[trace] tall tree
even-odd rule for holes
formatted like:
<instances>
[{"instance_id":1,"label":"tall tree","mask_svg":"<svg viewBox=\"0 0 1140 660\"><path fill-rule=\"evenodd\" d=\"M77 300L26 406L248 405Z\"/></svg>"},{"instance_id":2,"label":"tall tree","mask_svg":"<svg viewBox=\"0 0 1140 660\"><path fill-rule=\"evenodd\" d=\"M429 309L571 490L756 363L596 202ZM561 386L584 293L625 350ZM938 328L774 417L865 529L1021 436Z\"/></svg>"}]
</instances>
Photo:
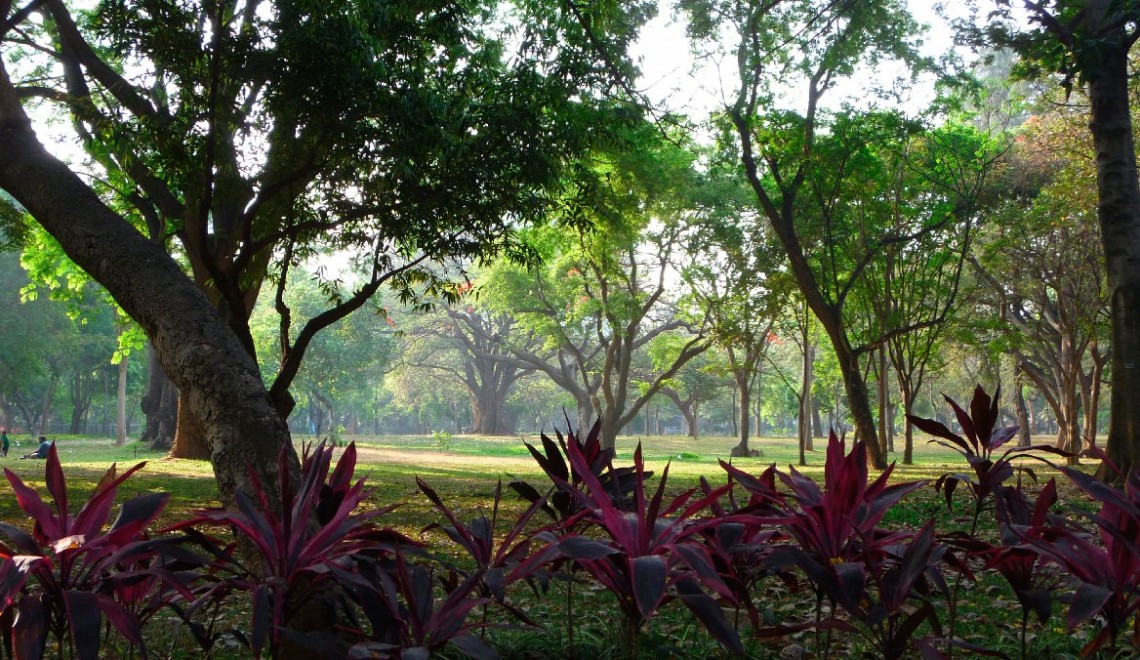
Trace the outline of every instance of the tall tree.
<instances>
[{"instance_id":1,"label":"tall tree","mask_svg":"<svg viewBox=\"0 0 1140 660\"><path fill-rule=\"evenodd\" d=\"M754 386L760 364L768 348L771 332L791 282L780 271L782 256L760 218L747 204L739 185L718 176L718 184L708 186L710 195L694 222L688 223L688 261L681 271L686 282L709 313L709 334L724 350L738 399L737 445L731 450L732 456L748 456Z\"/></svg>"},{"instance_id":2,"label":"tall tree","mask_svg":"<svg viewBox=\"0 0 1140 660\"><path fill-rule=\"evenodd\" d=\"M1111 381L1109 429L1106 450L1111 459L1128 474L1140 464L1140 346L1140 229L1140 191L1129 94L1130 52L1140 35L1140 3L1111 0L998 0L999 13L993 16L983 32L987 42L1011 46L1023 56L1024 74L1056 73L1067 90L1081 84L1090 102L1089 127L1096 155L1097 214L1110 302L1111 347ZM1019 7L1029 16L1029 28L1013 14Z\"/></svg>"},{"instance_id":3,"label":"tall tree","mask_svg":"<svg viewBox=\"0 0 1140 660\"><path fill-rule=\"evenodd\" d=\"M819 186L813 192L810 182L841 181L844 177L827 174L853 174L842 162L824 162L818 146L836 132L835 123L826 121L821 103L825 93L843 79L852 77L862 64L873 65L887 58L915 61L914 45L920 30L900 2L889 0L865 0L858 2L819 2L808 0L729 2L722 0L683 0L680 5L689 17L689 34L702 43L731 41L736 57L738 78L725 111L728 131L736 144L744 174L755 195L757 207L767 219L784 248L791 271L812 312L818 317L838 356L857 436L868 441L868 458L876 468L886 468L886 459L875 442L875 424L859 359L866 349L852 339L844 313L845 298L858 279L860 258L838 270L825 263L823 273L811 260L813 253L802 236L804 206L817 200L815 193L829 193ZM802 106L795 112L774 112L781 89L792 81L803 86ZM842 147L842 140L831 140L833 147ZM833 124L827 131L818 130L825 123ZM868 246L872 254L882 243Z\"/></svg>"},{"instance_id":4,"label":"tall tree","mask_svg":"<svg viewBox=\"0 0 1140 660\"><path fill-rule=\"evenodd\" d=\"M472 433L486 435L509 435L515 432L515 422L506 405L516 383L535 371L510 360L507 347L511 341L517 341L514 319L507 315L482 309L474 295L465 295L456 304L447 306L419 320L408 330L401 359L410 367L428 371L449 379L465 388L471 405ZM464 285L465 293L471 291Z\"/></svg>"},{"instance_id":5,"label":"tall tree","mask_svg":"<svg viewBox=\"0 0 1140 660\"><path fill-rule=\"evenodd\" d=\"M867 306L885 340L879 356L894 369L905 415L911 415L930 366L937 362L936 350L939 341L946 333L957 301L962 277L986 197L992 197L992 174L1004 149L999 140L977 130L960 120L950 120L941 126L924 131L901 144L899 150L889 154L885 173L888 223L896 234L912 233L915 239L905 244L891 244L868 266L881 286L865 287ZM880 374L880 441L886 443L890 407L885 363L877 367ZM913 428L906 423L903 464L913 463ZM932 231L919 231L923 226L934 226Z\"/></svg>"}]
</instances>

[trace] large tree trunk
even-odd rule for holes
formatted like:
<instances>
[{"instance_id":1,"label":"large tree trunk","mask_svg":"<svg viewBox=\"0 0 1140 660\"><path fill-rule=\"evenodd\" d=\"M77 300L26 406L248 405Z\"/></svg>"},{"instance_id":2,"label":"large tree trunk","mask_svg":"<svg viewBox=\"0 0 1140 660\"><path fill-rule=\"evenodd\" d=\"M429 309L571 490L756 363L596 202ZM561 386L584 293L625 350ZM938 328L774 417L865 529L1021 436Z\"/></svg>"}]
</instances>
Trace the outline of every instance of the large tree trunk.
<instances>
[{"instance_id":1,"label":"large tree trunk","mask_svg":"<svg viewBox=\"0 0 1140 660\"><path fill-rule=\"evenodd\" d=\"M1140 458L1140 193L1129 103L1128 43L1123 20L1111 31L1100 29L1117 17L1108 15L1109 2L1090 2L1085 18L1089 33L1097 35L1096 47L1086 49L1097 61L1086 65L1091 114L1090 127L1096 151L1099 220L1106 262L1106 271L1111 307L1111 343L1112 349L1109 429L1106 449L1109 456L1126 473L1132 472ZM1102 470L1102 477L1112 475Z\"/></svg>"},{"instance_id":2,"label":"large tree trunk","mask_svg":"<svg viewBox=\"0 0 1140 660\"><path fill-rule=\"evenodd\" d=\"M204 429L197 421L193 413L189 398L189 392L179 389L179 395L177 413L177 422L169 457L174 458L194 460L211 460L211 449L204 434Z\"/></svg>"},{"instance_id":3,"label":"large tree trunk","mask_svg":"<svg viewBox=\"0 0 1140 660\"><path fill-rule=\"evenodd\" d=\"M169 451L173 445L176 429L178 402L179 398L177 389L163 371L153 348L148 345L148 379L147 393L142 397L141 407L145 417L145 426L140 440L154 450Z\"/></svg>"},{"instance_id":4,"label":"large tree trunk","mask_svg":"<svg viewBox=\"0 0 1140 660\"><path fill-rule=\"evenodd\" d=\"M192 410L187 401L188 394L180 391L177 406L175 432L169 454L170 458L197 460L209 460L211 455L209 443L203 434L204 430L193 417Z\"/></svg>"},{"instance_id":5,"label":"large tree trunk","mask_svg":"<svg viewBox=\"0 0 1140 660\"><path fill-rule=\"evenodd\" d=\"M165 251L142 236L128 222L105 206L90 188L61 162L46 152L38 141L5 69L0 68L0 169L0 186L18 200L44 229L55 238L68 256L104 287L140 326L151 340L165 371L186 395L185 400L205 432L221 497L227 505L234 505L238 489L251 491L250 473L256 473L263 484L279 481L277 456L283 447L289 454L288 466L295 475L299 465L285 421L277 412L261 380L257 364L203 294Z\"/></svg>"}]
</instances>

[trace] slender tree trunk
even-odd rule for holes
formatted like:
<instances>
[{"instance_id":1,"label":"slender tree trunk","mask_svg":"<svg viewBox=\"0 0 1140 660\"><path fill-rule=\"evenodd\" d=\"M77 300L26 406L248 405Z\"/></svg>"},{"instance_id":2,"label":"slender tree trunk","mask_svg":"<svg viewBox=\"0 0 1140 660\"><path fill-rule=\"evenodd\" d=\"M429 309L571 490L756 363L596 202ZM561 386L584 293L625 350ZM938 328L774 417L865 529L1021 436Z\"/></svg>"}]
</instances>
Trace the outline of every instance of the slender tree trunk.
<instances>
[{"instance_id":1,"label":"slender tree trunk","mask_svg":"<svg viewBox=\"0 0 1140 660\"><path fill-rule=\"evenodd\" d=\"M127 408L126 403L127 397L128 369L129 361L127 356L123 355L120 360L118 367L118 377L116 405L116 445L121 446L125 444L127 436Z\"/></svg>"},{"instance_id":2,"label":"slender tree trunk","mask_svg":"<svg viewBox=\"0 0 1140 660\"><path fill-rule=\"evenodd\" d=\"M813 380L813 349L811 342L807 339L805 330L802 346L801 387L799 399L798 422L799 452L800 465L806 465L806 454L812 447L811 393Z\"/></svg>"},{"instance_id":3,"label":"slender tree trunk","mask_svg":"<svg viewBox=\"0 0 1140 660\"><path fill-rule=\"evenodd\" d=\"M849 411L853 419L856 441L863 440L868 448L868 460L873 468L882 470L887 467L885 458L877 441L877 432L875 419L872 413L868 390L859 367L857 356L846 350L844 355L839 355L840 368L843 376Z\"/></svg>"},{"instance_id":4,"label":"slender tree trunk","mask_svg":"<svg viewBox=\"0 0 1140 660\"><path fill-rule=\"evenodd\" d=\"M1109 456L1127 475L1135 469L1140 458L1140 189L1131 120L1128 65L1129 56L1123 21L1110 31L1101 29L1116 18L1107 0L1088 3L1085 19L1089 32L1098 36L1096 48L1088 48L1097 61L1086 65L1089 74L1090 126L1096 153L1099 222L1105 255L1110 304L1112 360L1111 365L1110 420L1106 449ZM1113 477L1108 471L1101 469L1101 477Z\"/></svg>"},{"instance_id":5,"label":"slender tree trunk","mask_svg":"<svg viewBox=\"0 0 1140 660\"><path fill-rule=\"evenodd\" d=\"M913 451L914 449L913 426L908 422L904 424L905 429L903 465L913 465ZM904 385L902 394L905 417L907 420L913 413L914 405L917 398L917 394Z\"/></svg>"},{"instance_id":6,"label":"slender tree trunk","mask_svg":"<svg viewBox=\"0 0 1140 660\"><path fill-rule=\"evenodd\" d=\"M53 372L49 378L49 382L41 401L39 420L37 427L37 435L46 435L51 416L51 409L54 398L55 391L58 384L59 377Z\"/></svg>"},{"instance_id":7,"label":"slender tree trunk","mask_svg":"<svg viewBox=\"0 0 1140 660\"><path fill-rule=\"evenodd\" d=\"M737 457L749 456L751 452L749 445L750 419L751 409L751 387L749 387L750 374L745 373L743 369L734 370L734 378L739 398L738 412L739 416L738 432L739 442L730 452L730 456Z\"/></svg>"},{"instance_id":8,"label":"slender tree trunk","mask_svg":"<svg viewBox=\"0 0 1140 660\"><path fill-rule=\"evenodd\" d=\"M887 379L888 361L887 351L885 344L878 349L878 386L879 408L879 437L880 449L884 457L888 452L888 421L890 417L890 408L889 389Z\"/></svg>"},{"instance_id":9,"label":"slender tree trunk","mask_svg":"<svg viewBox=\"0 0 1140 660\"><path fill-rule=\"evenodd\" d=\"M1015 394L1016 410L1019 429L1019 436L1018 447L1028 447L1032 445L1031 434L1031 419L1020 381L1019 368L1015 367Z\"/></svg>"},{"instance_id":10,"label":"slender tree trunk","mask_svg":"<svg viewBox=\"0 0 1140 660\"><path fill-rule=\"evenodd\" d=\"M812 412L813 438L821 438L825 437L825 432L820 411L820 405L818 397L813 394L811 403ZM810 439L808 449L812 450ZM813 352L814 355L814 347Z\"/></svg>"}]
</instances>

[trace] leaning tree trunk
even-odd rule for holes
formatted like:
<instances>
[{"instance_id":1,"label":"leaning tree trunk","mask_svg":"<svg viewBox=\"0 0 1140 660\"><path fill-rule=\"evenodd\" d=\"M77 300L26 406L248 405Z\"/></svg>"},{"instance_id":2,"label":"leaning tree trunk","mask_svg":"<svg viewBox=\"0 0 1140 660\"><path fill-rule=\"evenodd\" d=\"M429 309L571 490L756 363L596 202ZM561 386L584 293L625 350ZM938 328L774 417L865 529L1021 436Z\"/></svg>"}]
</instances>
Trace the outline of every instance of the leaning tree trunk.
<instances>
[{"instance_id":1,"label":"leaning tree trunk","mask_svg":"<svg viewBox=\"0 0 1140 660\"><path fill-rule=\"evenodd\" d=\"M1140 458L1140 193L1129 103L1129 45L1122 22L1116 28L1097 32L1097 47L1088 49L1095 61L1086 64L1090 105L1090 128L1096 152L1099 221L1106 262L1106 271L1110 300L1112 361L1111 366L1110 419L1106 449L1109 456L1126 474L1135 469ZM1107 2L1091 3L1085 19L1091 33L1113 18ZM1102 469L1101 476L1113 477Z\"/></svg>"},{"instance_id":2,"label":"leaning tree trunk","mask_svg":"<svg viewBox=\"0 0 1140 660\"><path fill-rule=\"evenodd\" d=\"M811 344L805 330L803 338L803 345L801 371L801 385L798 415L799 461L800 465L806 465L806 453L812 449L812 438L813 434L811 414L811 395L814 364Z\"/></svg>"},{"instance_id":3,"label":"leaning tree trunk","mask_svg":"<svg viewBox=\"0 0 1140 660\"><path fill-rule=\"evenodd\" d=\"M871 409L869 394L855 355L850 354L840 358L841 371L843 376L849 411L853 418L856 441L864 441L868 451L868 460L875 469L885 470L888 465L877 441L877 432L875 419Z\"/></svg>"},{"instance_id":4,"label":"leaning tree trunk","mask_svg":"<svg viewBox=\"0 0 1140 660\"><path fill-rule=\"evenodd\" d=\"M888 426L891 418L891 409L889 393L889 384L887 380L888 362L887 348L885 344L878 349L878 381L879 413L879 440L881 453L886 457L888 450L893 449L890 445L889 432Z\"/></svg>"},{"instance_id":5,"label":"leaning tree trunk","mask_svg":"<svg viewBox=\"0 0 1140 660\"><path fill-rule=\"evenodd\" d=\"M109 209L64 163L47 153L40 144L5 69L0 67L0 168L0 187L10 193L59 244L73 261L107 289L122 309L140 325L151 341L166 372L185 395L185 401L196 416L209 443L214 471L221 497L227 505L234 506L238 489L251 491L253 473L264 483L279 482L278 453L284 448L289 454L287 465L294 476L300 466L284 419L278 414L264 386L256 363L207 299L167 253L135 230L129 222Z\"/></svg>"}]
</instances>

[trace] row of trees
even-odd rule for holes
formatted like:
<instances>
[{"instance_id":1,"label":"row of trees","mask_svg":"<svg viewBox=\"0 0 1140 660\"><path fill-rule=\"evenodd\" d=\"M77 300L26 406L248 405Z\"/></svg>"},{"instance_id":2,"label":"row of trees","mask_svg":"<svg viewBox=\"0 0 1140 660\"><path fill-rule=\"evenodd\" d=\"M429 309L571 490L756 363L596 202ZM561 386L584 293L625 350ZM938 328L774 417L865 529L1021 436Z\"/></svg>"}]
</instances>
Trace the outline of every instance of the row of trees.
<instances>
[{"instance_id":1,"label":"row of trees","mask_svg":"<svg viewBox=\"0 0 1140 660\"><path fill-rule=\"evenodd\" d=\"M541 268L502 257L467 271L468 279L430 311L405 310L391 294L370 314L352 314L313 338L293 389L302 405L292 416L294 430L324 435L342 427L350 431L423 433L434 429L492 434L537 430L561 422L558 410L575 410L582 426L601 418L610 438L619 432L649 434L664 428L696 435L704 426L740 437L736 452L745 454L762 421L782 433L797 419L806 450L828 425L847 426L850 411L840 359L799 293L762 218L748 210L747 194L722 161L700 173L693 163L718 157L640 123L624 134L619 148L599 149L590 162L589 203L563 210L593 214L592 223L606 229L586 232L561 216L519 234L518 241L542 257ZM857 342L877 429L880 451L892 450L906 414L936 414L932 392L966 390L974 380L1024 383L1026 419L1050 412L1061 446L1095 443L1105 362L1106 306L1090 197L1088 150L1079 108L1035 116L1011 134L986 133L964 120L932 129L894 114L845 112L831 117L818 172L805 178L817 220L798 231L829 296L843 303L845 332ZM281 302L300 324L322 313L321 277L298 269ZM280 335L275 307L265 300L251 312L250 330L267 379L280 367L270 359ZM101 349L68 352L104 364L115 342L108 326ZM913 437L900 441L904 462L912 459ZM44 282L58 275L32 268ZM979 356L956 364L949 355Z\"/></svg>"},{"instance_id":2,"label":"row of trees","mask_svg":"<svg viewBox=\"0 0 1140 660\"><path fill-rule=\"evenodd\" d=\"M928 117L829 102L840 82L858 80L889 59L916 73L942 71L917 53L921 31L898 0L849 2L685 0L678 5L695 49L728 62L724 109L710 119L717 147L702 154L687 144L685 122L645 110L626 51L656 4L528 0L506 3L258 2L185 4L108 0L86 12L63 0L34 0L24 5L1 1L0 185L15 201L1 214L15 237L28 215L141 326L159 366L180 392L176 452L211 457L224 497L247 485L250 465L272 482L305 357L315 342L390 285L400 305L436 298L462 316L467 281L480 293L477 308L509 315L513 337L489 382L539 370L574 397L581 418L599 418L608 441L658 394L667 395L684 366L715 343L728 353L739 392L745 397L775 320L801 317L804 346L815 322L834 353L857 436L887 435L876 423L868 374L876 371L882 400L893 368L910 406L956 299L961 302L963 277L990 282L993 295L966 304L994 310L1002 332L1054 327L1062 343L1056 404L1073 440L1078 406L1093 418L1101 374L1113 379L1109 451L1127 467L1140 437L1132 376L1136 341L1131 265L1140 208L1126 84L1135 8L1125 2L1025 3L1041 31L1027 31L998 13L982 32L989 43L1013 42L1032 65L1087 84L1096 161L1098 214L1113 351L1057 329L1068 315L1051 283L1044 302L1018 292L972 248L1004 209L1017 222L1023 214L1049 216L1049 193L1011 187L994 172L1007 145L943 106ZM296 268L338 254L356 267L352 281L317 275L322 308L302 315L288 292ZM41 145L51 115L68 118L70 143L83 150L69 165ZM1022 340L1010 341L1020 371L1045 391L1047 357ZM258 301L271 302L277 316L272 352L258 349L250 322ZM172 398L155 372L147 399L153 407ZM883 100L894 90L863 86L859 97ZM884 445L870 443L870 461L885 467ZM646 358L653 368L635 379L630 367ZM1041 190L1067 175L1046 169ZM519 335L538 341L525 360Z\"/></svg>"}]
</instances>

